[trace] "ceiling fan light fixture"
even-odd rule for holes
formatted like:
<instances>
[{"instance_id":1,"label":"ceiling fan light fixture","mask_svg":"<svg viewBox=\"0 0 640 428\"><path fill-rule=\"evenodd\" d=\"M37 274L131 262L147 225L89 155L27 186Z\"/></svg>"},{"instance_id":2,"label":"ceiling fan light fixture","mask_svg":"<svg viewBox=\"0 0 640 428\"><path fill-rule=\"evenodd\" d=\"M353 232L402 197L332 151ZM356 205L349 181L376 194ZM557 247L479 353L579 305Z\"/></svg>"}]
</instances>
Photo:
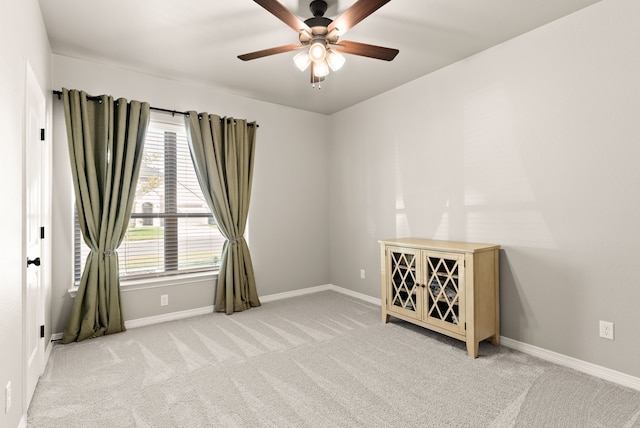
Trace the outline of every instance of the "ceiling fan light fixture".
<instances>
[{"instance_id":1,"label":"ceiling fan light fixture","mask_svg":"<svg viewBox=\"0 0 640 428\"><path fill-rule=\"evenodd\" d=\"M323 61L326 56L326 48L325 44L323 40L317 40L313 42L309 48L309 55L312 61L317 62Z\"/></svg>"},{"instance_id":2,"label":"ceiling fan light fixture","mask_svg":"<svg viewBox=\"0 0 640 428\"><path fill-rule=\"evenodd\" d=\"M314 76L321 78L327 76L329 73L329 69L328 65L326 61L322 60L323 61L314 61L314 65L313 70Z\"/></svg>"},{"instance_id":3,"label":"ceiling fan light fixture","mask_svg":"<svg viewBox=\"0 0 640 428\"><path fill-rule=\"evenodd\" d=\"M303 51L295 55L293 59L296 66L300 71L305 71L309 66L311 62L311 59L307 51Z\"/></svg>"},{"instance_id":4,"label":"ceiling fan light fixture","mask_svg":"<svg viewBox=\"0 0 640 428\"><path fill-rule=\"evenodd\" d=\"M346 41L339 42L339 37L391 0L352 0L352 4L334 20L324 16L327 9L327 0L310 0L310 10L314 16L303 21L282 4L280 0L253 0L278 19L298 33L299 43L280 46L239 55L239 59L245 61L261 58L272 55L300 50L305 51L295 55L293 59L297 67L302 71L310 68L310 80L313 87L317 83L319 89L321 81L332 71L338 71L344 65L345 61L343 54L357 55L387 61L392 61L399 52L398 50L358 42Z\"/></svg>"},{"instance_id":5,"label":"ceiling fan light fixture","mask_svg":"<svg viewBox=\"0 0 640 428\"><path fill-rule=\"evenodd\" d=\"M327 62L332 71L337 71L344 65L345 61L345 57L341 54L333 49L329 49L327 53Z\"/></svg>"}]
</instances>

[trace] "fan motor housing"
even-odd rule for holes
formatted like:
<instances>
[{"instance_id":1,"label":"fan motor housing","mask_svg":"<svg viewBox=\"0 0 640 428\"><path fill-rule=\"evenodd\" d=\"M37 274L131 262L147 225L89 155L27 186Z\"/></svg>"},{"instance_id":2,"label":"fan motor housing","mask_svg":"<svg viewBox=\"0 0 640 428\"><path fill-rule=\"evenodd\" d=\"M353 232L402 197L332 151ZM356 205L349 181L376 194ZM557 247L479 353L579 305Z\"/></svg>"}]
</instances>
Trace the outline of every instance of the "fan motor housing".
<instances>
[{"instance_id":1,"label":"fan motor housing","mask_svg":"<svg viewBox=\"0 0 640 428\"><path fill-rule=\"evenodd\" d=\"M308 25L310 28L317 27L328 27L328 26L332 21L331 19L324 17L313 17L304 21L304 23Z\"/></svg>"}]
</instances>

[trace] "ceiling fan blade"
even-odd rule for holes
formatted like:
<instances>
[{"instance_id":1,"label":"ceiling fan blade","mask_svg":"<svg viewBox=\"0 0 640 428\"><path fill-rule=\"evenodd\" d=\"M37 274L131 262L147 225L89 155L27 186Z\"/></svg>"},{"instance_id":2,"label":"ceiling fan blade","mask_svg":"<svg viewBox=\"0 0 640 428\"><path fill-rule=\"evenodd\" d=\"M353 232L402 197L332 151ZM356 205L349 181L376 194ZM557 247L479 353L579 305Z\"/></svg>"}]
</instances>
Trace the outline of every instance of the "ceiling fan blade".
<instances>
[{"instance_id":1,"label":"ceiling fan blade","mask_svg":"<svg viewBox=\"0 0 640 428\"><path fill-rule=\"evenodd\" d=\"M390 1L391 0L359 0L344 12L327 27L327 31L330 32L334 29L338 30L340 35L342 35L358 23Z\"/></svg>"},{"instance_id":2,"label":"ceiling fan blade","mask_svg":"<svg viewBox=\"0 0 640 428\"><path fill-rule=\"evenodd\" d=\"M338 43L330 46L342 53L357 55L381 60L392 61L399 52L399 50L351 41L342 40Z\"/></svg>"},{"instance_id":3,"label":"ceiling fan blade","mask_svg":"<svg viewBox=\"0 0 640 428\"><path fill-rule=\"evenodd\" d=\"M276 0L253 0L277 18L293 29L297 32L304 30L310 32L310 27Z\"/></svg>"},{"instance_id":4,"label":"ceiling fan blade","mask_svg":"<svg viewBox=\"0 0 640 428\"><path fill-rule=\"evenodd\" d=\"M295 50L304 47L304 45L296 44L291 44L262 50L240 55L238 55L238 58L244 61L246 61L264 57L277 54L283 53Z\"/></svg>"}]
</instances>

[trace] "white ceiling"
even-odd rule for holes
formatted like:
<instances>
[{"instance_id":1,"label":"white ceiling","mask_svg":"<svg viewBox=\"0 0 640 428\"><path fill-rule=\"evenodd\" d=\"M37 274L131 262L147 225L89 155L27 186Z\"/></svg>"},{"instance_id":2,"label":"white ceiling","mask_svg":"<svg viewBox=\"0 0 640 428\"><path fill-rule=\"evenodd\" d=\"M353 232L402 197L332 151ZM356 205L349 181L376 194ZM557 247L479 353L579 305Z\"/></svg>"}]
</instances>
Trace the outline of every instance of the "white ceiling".
<instances>
[{"instance_id":1,"label":"white ceiling","mask_svg":"<svg viewBox=\"0 0 640 428\"><path fill-rule=\"evenodd\" d=\"M297 33L251 0L108 0L39 0L53 53L109 64L135 71L213 87L247 97L325 114L334 113L592 4L600 0L392 0L346 33L342 39L399 49L400 53L391 63L348 54L344 68L327 76L320 90L311 88L308 72L299 72L293 63L291 52L245 62L238 59L236 55L297 42ZM280 0L282 4L303 20L311 16L308 8L309 0ZM326 16L334 19L356 1L352 0L327 0L329 7Z\"/></svg>"}]
</instances>

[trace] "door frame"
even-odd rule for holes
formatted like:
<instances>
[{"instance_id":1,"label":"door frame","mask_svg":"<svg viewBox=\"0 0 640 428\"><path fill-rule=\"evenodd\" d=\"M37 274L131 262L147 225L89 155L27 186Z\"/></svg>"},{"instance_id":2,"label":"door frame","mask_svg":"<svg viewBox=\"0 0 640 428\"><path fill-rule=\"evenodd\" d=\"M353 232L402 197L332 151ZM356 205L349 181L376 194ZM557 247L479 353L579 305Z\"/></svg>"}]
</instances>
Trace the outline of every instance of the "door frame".
<instances>
[{"instance_id":1,"label":"door frame","mask_svg":"<svg viewBox=\"0 0 640 428\"><path fill-rule=\"evenodd\" d=\"M29 180L28 154L29 138L39 138L40 130L29 130L30 114L34 110L38 113L37 125L40 129L44 129L44 139L40 148L40 193L39 197L40 227L44 227L45 239L40 238L39 253L41 260L37 301L34 306L37 312L37 325L46 325L50 331L50 323L46 321L46 304L51 288L51 241L47 236L51 236L50 226L51 222L51 161L50 138L46 130L50 129L47 112L47 98L40 85L31 66L27 60L25 68L24 93L23 142L22 158L23 174L23 200L22 207L23 217L22 228L23 242L22 259L24 263L23 268L22 293L22 318L23 358L22 379L23 383L23 410L26 414L36 385L31 388L31 379L35 377L39 378L44 370L51 347L47 345L46 333L43 338L29 328L29 294L27 288L28 275L26 262L28 255L27 228L29 224L26 218L28 211L29 197L28 186ZM29 370L29 341L31 333L38 335L37 353L31 374Z\"/></svg>"}]
</instances>

